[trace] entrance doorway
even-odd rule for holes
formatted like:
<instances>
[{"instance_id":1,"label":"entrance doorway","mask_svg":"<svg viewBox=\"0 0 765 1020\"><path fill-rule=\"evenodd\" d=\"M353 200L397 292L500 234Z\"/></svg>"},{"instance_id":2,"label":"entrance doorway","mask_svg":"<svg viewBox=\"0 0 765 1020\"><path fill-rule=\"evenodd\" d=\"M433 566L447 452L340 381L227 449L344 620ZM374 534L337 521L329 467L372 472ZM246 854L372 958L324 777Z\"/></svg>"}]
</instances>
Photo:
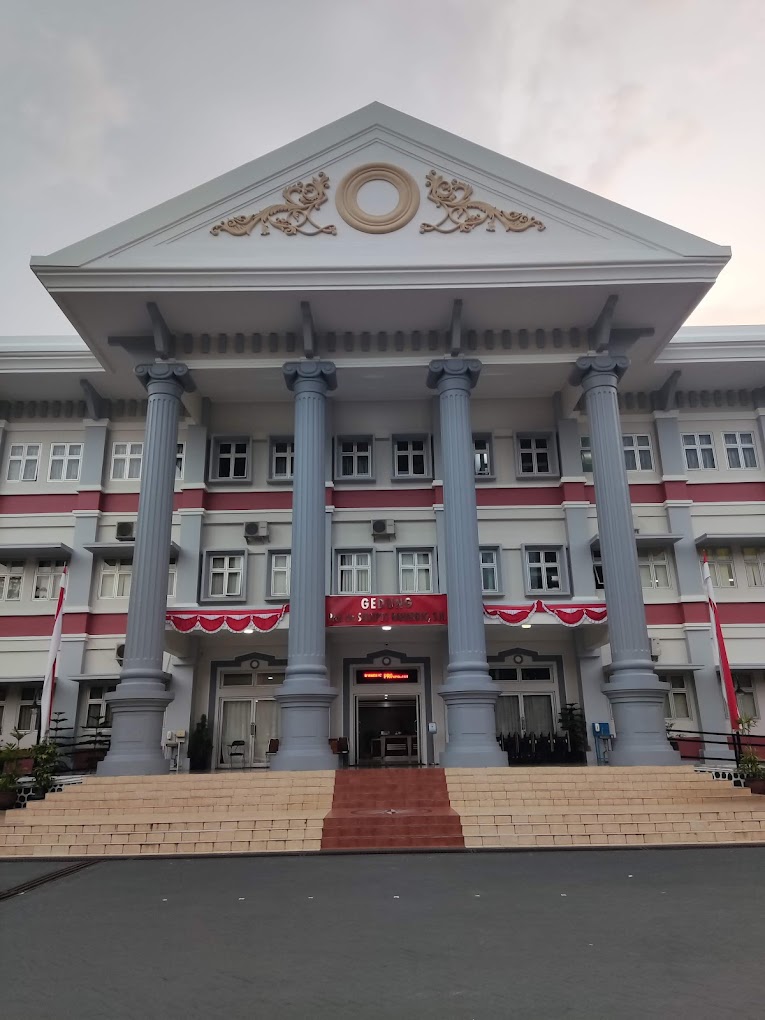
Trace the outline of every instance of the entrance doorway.
<instances>
[{"instance_id":1,"label":"entrance doorway","mask_svg":"<svg viewBox=\"0 0 765 1020\"><path fill-rule=\"evenodd\" d=\"M278 737L278 704L272 699L238 698L221 698L219 702L219 727L216 754L216 767L221 768L244 768L265 765L270 739Z\"/></svg>"},{"instance_id":2,"label":"entrance doorway","mask_svg":"<svg viewBox=\"0 0 765 1020\"><path fill-rule=\"evenodd\" d=\"M419 730L419 697L407 697L357 698L357 721L356 744L358 764L364 766L402 765L414 765L420 762L418 734Z\"/></svg>"}]
</instances>

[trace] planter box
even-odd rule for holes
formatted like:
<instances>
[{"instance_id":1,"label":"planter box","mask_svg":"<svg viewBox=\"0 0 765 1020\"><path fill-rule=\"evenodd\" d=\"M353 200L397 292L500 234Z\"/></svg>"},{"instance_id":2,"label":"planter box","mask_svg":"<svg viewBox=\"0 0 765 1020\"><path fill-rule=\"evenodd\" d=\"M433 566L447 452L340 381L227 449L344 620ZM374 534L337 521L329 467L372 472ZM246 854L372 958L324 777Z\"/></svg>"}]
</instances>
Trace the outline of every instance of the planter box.
<instances>
[{"instance_id":1,"label":"planter box","mask_svg":"<svg viewBox=\"0 0 765 1020\"><path fill-rule=\"evenodd\" d=\"M751 790L753 794L761 795L765 796L765 779L748 779L744 781L744 785Z\"/></svg>"},{"instance_id":2,"label":"planter box","mask_svg":"<svg viewBox=\"0 0 765 1020\"><path fill-rule=\"evenodd\" d=\"M73 771L91 771L95 770L97 766L105 757L107 752L107 748L89 748L76 750L71 754Z\"/></svg>"},{"instance_id":3,"label":"planter box","mask_svg":"<svg viewBox=\"0 0 765 1020\"><path fill-rule=\"evenodd\" d=\"M679 753L682 760L702 760L702 755L703 742L701 739L688 737L670 737L670 743Z\"/></svg>"},{"instance_id":4,"label":"planter box","mask_svg":"<svg viewBox=\"0 0 765 1020\"><path fill-rule=\"evenodd\" d=\"M13 791L0 790L0 811L8 810L15 807L17 799L17 793L14 789Z\"/></svg>"},{"instance_id":5,"label":"planter box","mask_svg":"<svg viewBox=\"0 0 765 1020\"><path fill-rule=\"evenodd\" d=\"M16 758L10 761L5 761L3 767L4 774L11 774L15 772L18 776L25 775L30 775L34 767L34 758L30 756Z\"/></svg>"}]
</instances>

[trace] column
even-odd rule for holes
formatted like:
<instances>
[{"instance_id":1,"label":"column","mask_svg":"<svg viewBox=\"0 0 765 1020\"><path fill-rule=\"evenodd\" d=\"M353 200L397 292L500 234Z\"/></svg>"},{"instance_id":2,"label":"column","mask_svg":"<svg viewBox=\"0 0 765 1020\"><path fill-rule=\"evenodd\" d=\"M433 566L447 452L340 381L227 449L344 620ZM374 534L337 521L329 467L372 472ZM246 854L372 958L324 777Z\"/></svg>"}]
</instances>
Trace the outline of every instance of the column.
<instances>
[{"instance_id":1,"label":"column","mask_svg":"<svg viewBox=\"0 0 765 1020\"><path fill-rule=\"evenodd\" d=\"M470 392L476 383L482 366L477 359L449 358L430 362L427 385L438 392L439 398L444 490L445 544L443 548L450 585L447 593L449 661L445 683L438 690L447 708L448 742L440 763L447 767L485 767L507 765L507 758L496 742L495 707L498 691L488 672L484 625L470 406Z\"/></svg>"},{"instance_id":2,"label":"column","mask_svg":"<svg viewBox=\"0 0 765 1020\"><path fill-rule=\"evenodd\" d=\"M289 615L288 660L284 683L276 696L280 706L280 748L271 761L271 768L279 770L315 770L336 768L337 759L329 747L329 709L337 692L330 686L325 659L325 468L326 393L336 387L335 364L325 361L307 360L285 364L283 369L287 387L295 394L295 459L293 483L290 610Z\"/></svg>"},{"instance_id":3,"label":"column","mask_svg":"<svg viewBox=\"0 0 765 1020\"><path fill-rule=\"evenodd\" d=\"M108 696L113 716L111 748L98 769L99 775L148 775L168 772L169 764L162 752L163 715L173 696L166 690L163 660L177 437L182 393L194 389L188 367L182 363L159 361L136 367L135 372L148 391L148 403L141 482L123 667L117 690Z\"/></svg>"},{"instance_id":4,"label":"column","mask_svg":"<svg viewBox=\"0 0 765 1020\"><path fill-rule=\"evenodd\" d=\"M574 377L584 390L590 427L594 482L612 661L608 682L603 689L611 704L616 734L611 760L612 765L671 765L679 763L679 757L667 741L663 705L668 685L659 680L652 665L633 526L630 497L622 445L617 386L630 362L625 356L598 354L578 358Z\"/></svg>"}]
</instances>

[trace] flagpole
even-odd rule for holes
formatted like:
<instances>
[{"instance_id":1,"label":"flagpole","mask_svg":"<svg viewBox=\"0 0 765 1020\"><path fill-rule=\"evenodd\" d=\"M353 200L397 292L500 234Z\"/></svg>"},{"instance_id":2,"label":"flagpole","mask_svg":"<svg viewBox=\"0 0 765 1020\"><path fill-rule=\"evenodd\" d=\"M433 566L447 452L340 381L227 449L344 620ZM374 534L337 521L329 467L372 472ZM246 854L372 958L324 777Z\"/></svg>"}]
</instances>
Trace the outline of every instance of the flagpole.
<instances>
[{"instance_id":1,"label":"flagpole","mask_svg":"<svg viewBox=\"0 0 765 1020\"><path fill-rule=\"evenodd\" d=\"M712 639L730 720L732 731L737 732L740 725L740 716L733 683L732 676L719 615L719 610L714 595L714 591L707 557L705 552L703 559L702 572L708 599L712 629Z\"/></svg>"},{"instance_id":2,"label":"flagpole","mask_svg":"<svg viewBox=\"0 0 765 1020\"><path fill-rule=\"evenodd\" d=\"M56 661L60 647L63 625L63 609L66 595L67 577L67 570L65 566L62 574L58 596L56 609L40 705L39 742L45 741L50 723L56 678Z\"/></svg>"}]
</instances>

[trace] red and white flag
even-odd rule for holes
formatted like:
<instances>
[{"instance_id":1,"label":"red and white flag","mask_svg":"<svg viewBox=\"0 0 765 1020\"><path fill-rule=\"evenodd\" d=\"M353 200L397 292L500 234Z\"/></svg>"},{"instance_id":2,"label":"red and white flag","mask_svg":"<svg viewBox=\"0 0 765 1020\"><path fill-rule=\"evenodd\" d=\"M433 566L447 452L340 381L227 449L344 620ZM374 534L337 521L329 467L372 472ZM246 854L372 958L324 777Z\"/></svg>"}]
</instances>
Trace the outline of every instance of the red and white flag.
<instances>
[{"instance_id":1,"label":"red and white flag","mask_svg":"<svg viewBox=\"0 0 765 1020\"><path fill-rule=\"evenodd\" d=\"M705 553L702 570L709 604L713 643L715 648L717 663L720 673L731 725L734 730L738 729L739 723L739 712L728 658L717 605L708 562Z\"/></svg>"},{"instance_id":2,"label":"red and white flag","mask_svg":"<svg viewBox=\"0 0 765 1020\"><path fill-rule=\"evenodd\" d=\"M66 595L67 575L66 567L64 569L60 584L51 640L42 693L40 708L40 741L45 740L50 723L56 675L56 662L61 642L63 623L63 609Z\"/></svg>"}]
</instances>

